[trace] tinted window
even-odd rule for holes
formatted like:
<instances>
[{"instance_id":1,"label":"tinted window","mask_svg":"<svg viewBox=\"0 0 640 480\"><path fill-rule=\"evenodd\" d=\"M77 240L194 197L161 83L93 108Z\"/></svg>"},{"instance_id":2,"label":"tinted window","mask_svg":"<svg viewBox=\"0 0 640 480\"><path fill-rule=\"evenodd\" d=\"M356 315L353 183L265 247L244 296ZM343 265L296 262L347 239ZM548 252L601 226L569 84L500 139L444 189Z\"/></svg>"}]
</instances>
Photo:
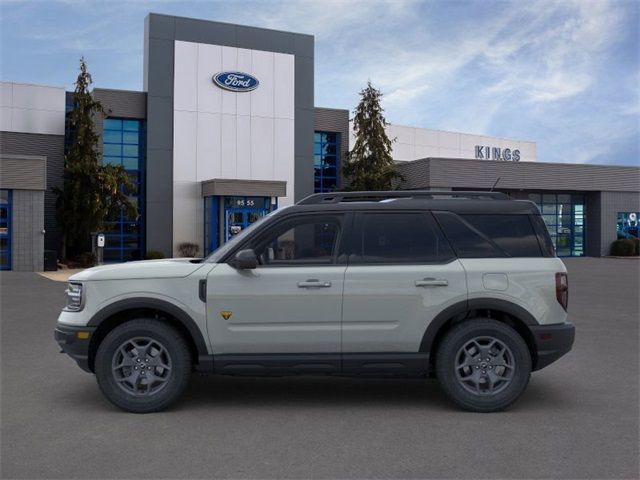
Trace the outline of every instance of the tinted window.
<instances>
[{"instance_id":1,"label":"tinted window","mask_svg":"<svg viewBox=\"0 0 640 480\"><path fill-rule=\"evenodd\" d=\"M531 222L528 215L464 215L463 218L476 229L492 240L496 245L510 256L515 257L540 257L542 255L539 243Z\"/></svg>"},{"instance_id":2,"label":"tinted window","mask_svg":"<svg viewBox=\"0 0 640 480\"><path fill-rule=\"evenodd\" d=\"M414 213L371 213L362 215L361 226L360 244L358 249L361 254L360 259L361 263L410 263L443 262L454 258L453 252L428 213L421 212Z\"/></svg>"},{"instance_id":3,"label":"tinted window","mask_svg":"<svg viewBox=\"0 0 640 480\"><path fill-rule=\"evenodd\" d=\"M540 246L543 252L543 256L550 257L554 257L555 255L554 247L547 228L541 216L539 215L532 215L530 218L535 229L537 234Z\"/></svg>"},{"instance_id":4,"label":"tinted window","mask_svg":"<svg viewBox=\"0 0 640 480\"><path fill-rule=\"evenodd\" d=\"M459 258L474 258L505 257L505 253L500 250L485 236L458 216L448 212L440 212L434 214L437 220L456 253Z\"/></svg>"},{"instance_id":5,"label":"tinted window","mask_svg":"<svg viewBox=\"0 0 640 480\"><path fill-rule=\"evenodd\" d=\"M340 230L339 218L333 217L322 217L318 218L304 217L275 227L265 234L254 248L261 265L290 265L313 264L330 264L334 263Z\"/></svg>"}]
</instances>

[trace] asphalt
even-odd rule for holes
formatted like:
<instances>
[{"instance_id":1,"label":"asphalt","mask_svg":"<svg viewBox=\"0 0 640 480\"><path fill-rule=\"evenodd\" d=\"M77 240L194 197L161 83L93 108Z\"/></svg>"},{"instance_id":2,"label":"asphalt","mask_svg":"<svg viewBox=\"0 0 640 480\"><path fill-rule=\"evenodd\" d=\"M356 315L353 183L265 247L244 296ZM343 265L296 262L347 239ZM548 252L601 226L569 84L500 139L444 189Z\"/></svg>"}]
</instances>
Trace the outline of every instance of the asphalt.
<instances>
[{"instance_id":1,"label":"asphalt","mask_svg":"<svg viewBox=\"0 0 640 480\"><path fill-rule=\"evenodd\" d=\"M1 478L639 478L639 261L619 259L571 259L566 261L570 274L570 316L578 329L574 351L558 362L535 374L524 397L506 413L476 414L459 411L447 401L435 381L320 378L249 379L245 378L194 377L184 398L168 411L150 415L137 415L120 412L102 397L93 376L82 372L67 356L59 354L51 334L63 299L64 285L30 273L4 272L0 275L1 299Z\"/></svg>"}]
</instances>

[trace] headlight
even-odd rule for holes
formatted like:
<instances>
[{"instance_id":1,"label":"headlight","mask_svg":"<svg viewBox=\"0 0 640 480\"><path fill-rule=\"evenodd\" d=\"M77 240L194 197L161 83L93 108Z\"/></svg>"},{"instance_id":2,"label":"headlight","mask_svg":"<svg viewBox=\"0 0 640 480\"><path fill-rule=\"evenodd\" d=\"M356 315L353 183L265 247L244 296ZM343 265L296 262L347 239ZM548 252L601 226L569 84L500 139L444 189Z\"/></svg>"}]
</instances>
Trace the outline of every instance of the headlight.
<instances>
[{"instance_id":1,"label":"headlight","mask_svg":"<svg viewBox=\"0 0 640 480\"><path fill-rule=\"evenodd\" d=\"M83 288L82 284L76 283L69 283L67 288L65 292L67 296L67 304L65 309L69 311L78 311L82 310L83 306Z\"/></svg>"}]
</instances>

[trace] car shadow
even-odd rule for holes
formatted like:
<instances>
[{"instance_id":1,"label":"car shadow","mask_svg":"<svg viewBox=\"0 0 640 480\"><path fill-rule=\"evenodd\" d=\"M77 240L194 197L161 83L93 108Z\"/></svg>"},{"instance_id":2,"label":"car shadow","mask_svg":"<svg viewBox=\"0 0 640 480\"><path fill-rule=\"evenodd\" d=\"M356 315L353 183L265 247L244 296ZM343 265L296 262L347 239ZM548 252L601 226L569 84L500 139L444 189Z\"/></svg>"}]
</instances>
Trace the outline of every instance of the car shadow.
<instances>
[{"instance_id":1,"label":"car shadow","mask_svg":"<svg viewBox=\"0 0 640 480\"><path fill-rule=\"evenodd\" d=\"M185 412L194 410L225 409L229 408L266 409L281 407L292 409L336 409L334 407L376 409L382 407L394 409L417 409L435 412L464 412L455 406L446 396L435 379L399 379L323 377L302 376L298 377L251 377L205 376L195 374L183 395L169 410ZM571 410L577 407L578 400L559 386L532 379L525 393L509 410L518 412L557 411ZM94 381L81 383L55 396L68 407L91 411L120 411L105 399Z\"/></svg>"}]
</instances>

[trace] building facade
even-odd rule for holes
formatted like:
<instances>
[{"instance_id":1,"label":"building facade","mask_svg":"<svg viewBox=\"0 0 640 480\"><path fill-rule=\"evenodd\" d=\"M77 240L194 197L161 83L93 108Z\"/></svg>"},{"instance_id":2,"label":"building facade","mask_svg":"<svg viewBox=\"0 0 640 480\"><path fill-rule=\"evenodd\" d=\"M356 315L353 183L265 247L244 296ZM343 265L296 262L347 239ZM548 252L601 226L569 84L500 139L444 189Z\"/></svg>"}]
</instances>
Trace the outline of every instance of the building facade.
<instances>
[{"instance_id":1,"label":"building facade","mask_svg":"<svg viewBox=\"0 0 640 480\"><path fill-rule=\"evenodd\" d=\"M314 107L314 37L309 35L149 13L145 20L144 61L144 91L130 91L96 88L92 93L103 105L106 114L95 119L103 161L124 166L136 187L127 193L140 212L134 219L123 213L105 220L105 261L114 262L142 259L151 250L167 256L179 254L181 243L197 244L200 255L210 252L273 209L293 203L312 193L334 191L342 186L341 170L352 140L348 110ZM535 142L393 125L387 131L393 140L393 155L404 178L399 189L495 189L539 204L560 256L606 255L613 238L637 234L637 214L640 210L640 168L539 163ZM62 186L65 115L73 106L73 96L62 88L2 82L0 141L0 251L3 269L41 270L44 251L59 251L60 238L55 219L55 187Z\"/></svg>"}]
</instances>

